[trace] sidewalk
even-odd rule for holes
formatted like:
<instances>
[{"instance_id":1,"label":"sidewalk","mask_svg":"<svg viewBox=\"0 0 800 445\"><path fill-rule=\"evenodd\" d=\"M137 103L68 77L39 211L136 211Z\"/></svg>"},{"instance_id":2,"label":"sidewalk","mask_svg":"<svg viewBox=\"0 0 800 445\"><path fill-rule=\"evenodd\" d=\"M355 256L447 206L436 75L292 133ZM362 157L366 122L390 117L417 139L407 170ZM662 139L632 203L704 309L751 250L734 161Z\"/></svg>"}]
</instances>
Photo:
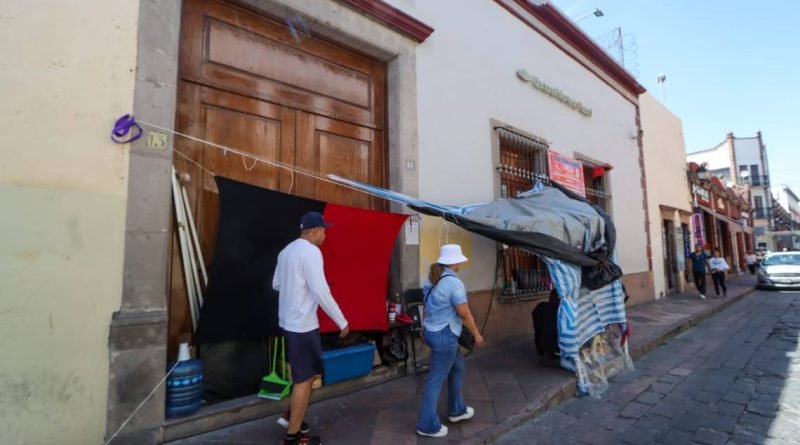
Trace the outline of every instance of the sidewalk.
<instances>
[{"instance_id":1,"label":"sidewalk","mask_svg":"<svg viewBox=\"0 0 800 445\"><path fill-rule=\"evenodd\" d=\"M487 443L520 424L575 396L575 376L566 370L539 366L532 337L480 351L468 358L464 389L464 395L469 405L475 408L477 414L471 421L449 426L450 432L445 439L420 439L414 433L418 402L426 374L408 377L311 405L306 419L312 426L314 435L320 435L326 445L347 444L370 444ZM669 338L688 329L748 294L755 283L754 278L748 276L730 280L728 298L700 300L696 294L679 294L628 309L628 317L632 330L630 349L634 361ZM286 430L277 425L274 416L173 442L169 445L250 445L279 442Z\"/></svg>"}]
</instances>

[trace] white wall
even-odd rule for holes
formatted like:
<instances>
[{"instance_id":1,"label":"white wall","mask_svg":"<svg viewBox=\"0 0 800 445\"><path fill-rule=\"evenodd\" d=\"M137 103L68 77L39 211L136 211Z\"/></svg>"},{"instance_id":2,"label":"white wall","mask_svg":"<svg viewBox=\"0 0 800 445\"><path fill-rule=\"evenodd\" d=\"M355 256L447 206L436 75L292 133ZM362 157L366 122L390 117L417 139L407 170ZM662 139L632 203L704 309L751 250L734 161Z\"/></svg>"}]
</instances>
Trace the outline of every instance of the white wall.
<instances>
[{"instance_id":1,"label":"white wall","mask_svg":"<svg viewBox=\"0 0 800 445\"><path fill-rule=\"evenodd\" d=\"M642 128L644 132L644 154L650 219L651 243L653 254L653 276L656 297L667 293L663 255L666 248L663 244L662 234L663 224L660 205L691 212L691 198L686 169L686 157L682 121L648 92L640 96L640 111ZM672 215L676 230L681 228L680 219ZM683 255L683 246L675 246L676 255ZM682 272L677 279L682 282Z\"/></svg>"},{"instance_id":2,"label":"white wall","mask_svg":"<svg viewBox=\"0 0 800 445\"><path fill-rule=\"evenodd\" d=\"M775 195L776 200L780 203L782 207L788 211L793 214L800 214L800 202L796 199L789 193L786 190L786 186L784 185L777 188Z\"/></svg>"},{"instance_id":3,"label":"white wall","mask_svg":"<svg viewBox=\"0 0 800 445\"><path fill-rule=\"evenodd\" d=\"M554 150L573 156L578 153L616 166L609 176L615 220L620 234L620 263L626 274L647 271L646 242L638 150L636 141L635 106L601 80L495 2L465 2L461 0L414 1L396 0L391 2L435 28L435 32L419 47L417 55L418 78L420 198L444 204L463 204L488 201L498 196L491 143L492 137L491 118L551 141ZM477 238L472 245L474 261L466 277L471 288L487 289L494 271L494 243ZM523 69L593 108L593 116L588 118L518 79L515 72Z\"/></svg>"},{"instance_id":4,"label":"white wall","mask_svg":"<svg viewBox=\"0 0 800 445\"><path fill-rule=\"evenodd\" d=\"M747 165L749 172L750 165L759 165L759 174L764 175L768 174L761 162L759 142L757 138L734 138L734 148L737 162L740 166Z\"/></svg>"},{"instance_id":5,"label":"white wall","mask_svg":"<svg viewBox=\"0 0 800 445\"><path fill-rule=\"evenodd\" d=\"M128 169L127 148L110 142L109 135L115 118L131 110L133 94L138 6L136 1L89 0L81 2L6 1L0 4L0 112L0 204L0 354L0 441L4 444L101 444L105 429L108 376L108 330L112 312L120 307Z\"/></svg>"},{"instance_id":6,"label":"white wall","mask_svg":"<svg viewBox=\"0 0 800 445\"><path fill-rule=\"evenodd\" d=\"M755 197L761 197L762 199L763 206L765 207L769 206L769 202L771 202L767 200L767 195L763 188L764 187L756 187L758 188L754 188L751 192L751 196L753 200L753 203L755 203Z\"/></svg>"},{"instance_id":7,"label":"white wall","mask_svg":"<svg viewBox=\"0 0 800 445\"><path fill-rule=\"evenodd\" d=\"M712 170L730 167L731 160L727 141L723 141L722 143L711 149L698 152L690 153L686 156L687 162L694 162L700 165L707 162L707 167Z\"/></svg>"}]
</instances>

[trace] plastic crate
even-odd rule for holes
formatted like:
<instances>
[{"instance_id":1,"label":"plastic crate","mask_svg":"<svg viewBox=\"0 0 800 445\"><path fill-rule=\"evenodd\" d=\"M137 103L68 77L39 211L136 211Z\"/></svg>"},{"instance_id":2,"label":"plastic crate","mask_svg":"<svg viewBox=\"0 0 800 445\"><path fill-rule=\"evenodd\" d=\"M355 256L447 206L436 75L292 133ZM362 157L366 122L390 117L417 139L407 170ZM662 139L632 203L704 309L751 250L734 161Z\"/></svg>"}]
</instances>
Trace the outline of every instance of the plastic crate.
<instances>
[{"instance_id":1,"label":"plastic crate","mask_svg":"<svg viewBox=\"0 0 800 445\"><path fill-rule=\"evenodd\" d=\"M324 370L323 381L324 385L327 385L368 375L372 370L375 347L372 343L332 350L323 352L323 366Z\"/></svg>"}]
</instances>

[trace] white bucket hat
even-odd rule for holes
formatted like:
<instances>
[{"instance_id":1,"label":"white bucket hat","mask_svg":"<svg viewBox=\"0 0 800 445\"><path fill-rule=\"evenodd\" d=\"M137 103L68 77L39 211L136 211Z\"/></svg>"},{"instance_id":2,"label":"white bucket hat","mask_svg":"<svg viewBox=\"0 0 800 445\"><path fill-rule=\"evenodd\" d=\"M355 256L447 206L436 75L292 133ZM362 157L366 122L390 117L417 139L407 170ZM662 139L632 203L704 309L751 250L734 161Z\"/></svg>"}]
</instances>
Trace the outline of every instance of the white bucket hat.
<instances>
[{"instance_id":1,"label":"white bucket hat","mask_svg":"<svg viewBox=\"0 0 800 445\"><path fill-rule=\"evenodd\" d=\"M436 262L443 265L451 265L463 263L469 260L462 253L461 246L457 244L447 244L442 246L441 245L439 257Z\"/></svg>"}]
</instances>

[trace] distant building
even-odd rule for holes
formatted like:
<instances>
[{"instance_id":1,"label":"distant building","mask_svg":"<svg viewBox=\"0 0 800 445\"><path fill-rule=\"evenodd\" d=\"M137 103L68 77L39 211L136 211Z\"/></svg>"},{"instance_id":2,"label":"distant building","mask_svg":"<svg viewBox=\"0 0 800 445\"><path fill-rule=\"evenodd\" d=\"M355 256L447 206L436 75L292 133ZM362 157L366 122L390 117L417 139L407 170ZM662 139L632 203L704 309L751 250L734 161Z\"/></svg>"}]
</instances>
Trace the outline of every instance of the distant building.
<instances>
[{"instance_id":1,"label":"distant building","mask_svg":"<svg viewBox=\"0 0 800 445\"><path fill-rule=\"evenodd\" d=\"M688 176L691 189L693 206L692 225L693 240L692 245L702 245L706 251L719 250L731 267L730 273L738 273L745 269L745 253L753 248L753 234L752 221L745 217L751 210L749 186L727 185L717 176L711 175L706 167L692 162L688 164Z\"/></svg>"},{"instance_id":2,"label":"distant building","mask_svg":"<svg viewBox=\"0 0 800 445\"><path fill-rule=\"evenodd\" d=\"M711 176L716 176L725 185L736 185L743 186L750 185L750 191L753 223L756 247L765 247L768 241L767 234L773 227L773 200L770 188L769 166L766 148L760 130L755 137L739 138L729 133L724 141L712 148L688 154L687 161L706 166Z\"/></svg>"},{"instance_id":3,"label":"distant building","mask_svg":"<svg viewBox=\"0 0 800 445\"><path fill-rule=\"evenodd\" d=\"M772 229L767 235L767 250L780 251L784 249L791 250L796 250L800 248L800 238L796 232L800 230L800 199L787 185L782 185L777 187L774 194L773 215L773 224Z\"/></svg>"}]
</instances>

